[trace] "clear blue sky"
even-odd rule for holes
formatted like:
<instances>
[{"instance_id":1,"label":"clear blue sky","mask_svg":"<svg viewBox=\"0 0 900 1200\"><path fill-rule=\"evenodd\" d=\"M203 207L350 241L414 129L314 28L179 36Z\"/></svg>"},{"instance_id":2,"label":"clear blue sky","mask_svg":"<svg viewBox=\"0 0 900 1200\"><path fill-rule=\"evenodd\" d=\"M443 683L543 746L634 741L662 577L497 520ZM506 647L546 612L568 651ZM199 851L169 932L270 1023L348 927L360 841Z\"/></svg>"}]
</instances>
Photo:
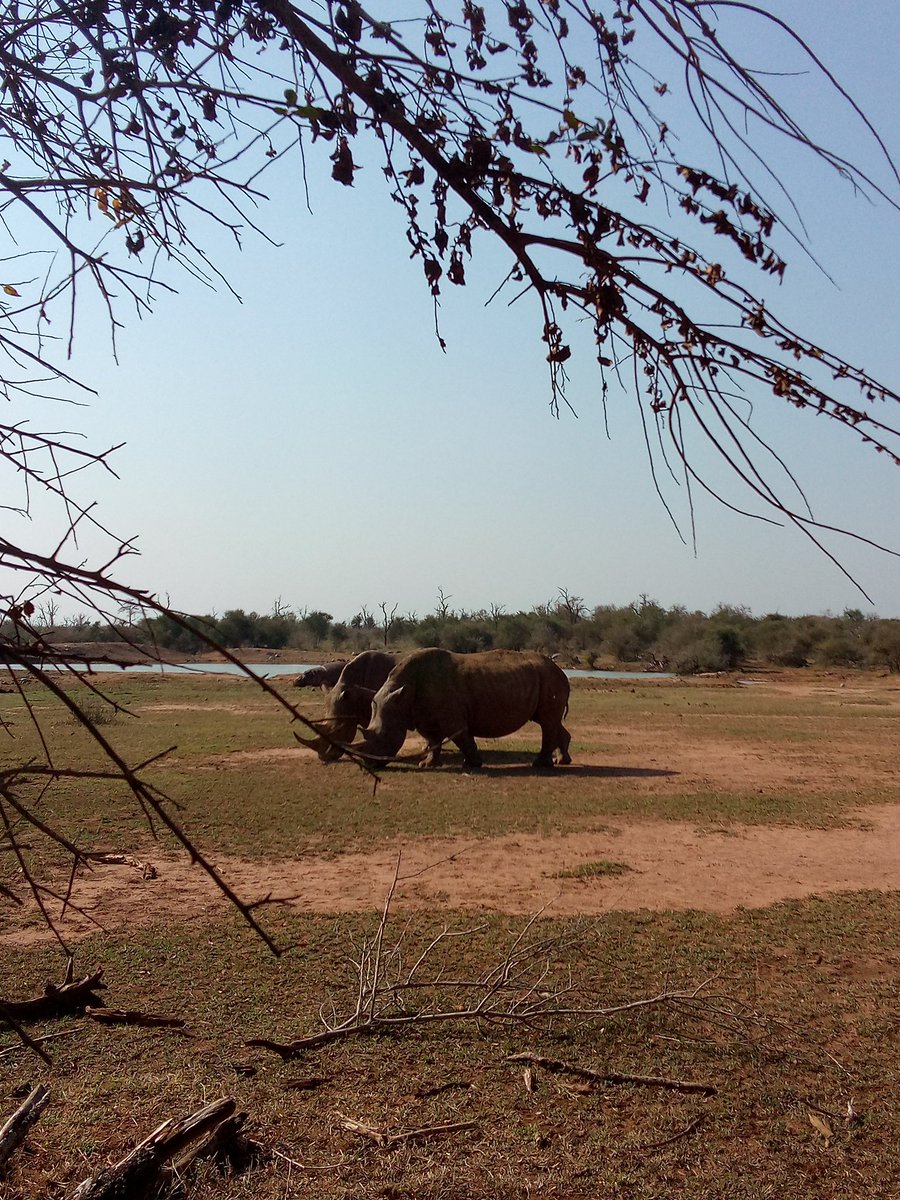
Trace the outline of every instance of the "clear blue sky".
<instances>
[{"instance_id":1,"label":"clear blue sky","mask_svg":"<svg viewBox=\"0 0 900 1200\"><path fill-rule=\"evenodd\" d=\"M352 190L332 183L324 155L309 169L313 214L307 213L296 161L265 184L273 197L259 219L279 245L276 249L249 233L242 255L216 235L202 238L244 302L170 273L179 290L144 321L127 319L115 365L101 326L85 307L73 367L101 393L89 408L52 416L51 422L83 430L93 446L127 442L114 458L121 480L85 478L81 495L97 495L100 513L121 537L138 536L142 554L118 571L122 581L167 595L174 606L197 612L239 607L269 612L275 600L348 618L363 605L431 612L441 587L455 608L529 608L566 588L593 604L628 602L644 592L661 602L708 610L722 602L793 614L868 606L849 582L796 531L750 521L696 496L697 553L692 552L686 506L672 493L689 544L682 544L654 492L633 398L610 394L608 440L591 362L574 363L569 396L577 413L552 417L537 312L527 299L509 310L504 300L483 307L508 265L495 253L469 272L470 286L445 292L440 313L447 354L438 347L420 267L408 259L401 218L370 167ZM899 388L900 215L882 202L872 206L808 159L771 147L767 158L789 176L805 212L814 249L837 283L835 287L795 251L779 298L785 315L803 331ZM852 444L841 432L759 396L754 419L796 468L818 516L900 549L900 471ZM900 141L896 103L900 18L895 0L868 0L850 7L840 0L784 5L870 115L899 161ZM833 538L828 543L867 589L881 615L900 616L900 560ZM857 124L809 78L785 82L819 130L870 166L876 161ZM762 69L781 63L756 44L746 57ZM38 512L30 533L51 543Z\"/></svg>"}]
</instances>

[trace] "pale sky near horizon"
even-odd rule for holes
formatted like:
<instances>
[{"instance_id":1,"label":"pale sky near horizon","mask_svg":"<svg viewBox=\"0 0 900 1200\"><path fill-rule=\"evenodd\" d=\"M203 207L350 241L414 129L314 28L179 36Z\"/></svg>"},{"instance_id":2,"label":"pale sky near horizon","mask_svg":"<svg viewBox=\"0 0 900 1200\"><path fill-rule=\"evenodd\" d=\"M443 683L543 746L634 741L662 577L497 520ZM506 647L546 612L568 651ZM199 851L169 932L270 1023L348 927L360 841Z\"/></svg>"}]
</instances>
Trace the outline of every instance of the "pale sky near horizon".
<instances>
[{"instance_id":1,"label":"pale sky near horizon","mask_svg":"<svg viewBox=\"0 0 900 1200\"><path fill-rule=\"evenodd\" d=\"M218 234L203 240L243 301L169 273L180 294L161 298L154 314L140 322L127 317L114 364L103 331L86 315L72 367L100 393L85 410L66 410L64 425L83 430L91 446L127 443L113 459L121 479L87 478L105 521L123 538L137 536L142 553L118 570L121 581L157 592L185 611L270 610L275 601L348 619L363 605L427 613L442 589L457 610L501 605L509 612L554 599L562 586L592 605L629 603L643 593L663 603L708 611L720 602L791 614L871 607L835 567L794 529L764 526L695 493L697 554L692 549L688 511L676 488L670 490L687 544L680 540L654 491L634 399L611 393L606 434L597 376L590 362L573 362L569 396L576 413L553 418L538 317L532 302L484 304L508 267L495 253L469 269L469 286L444 292L440 316L447 354L434 338L430 300L417 262L409 262L401 217L370 168L352 190L331 182L326 155L310 157L311 216L307 211L296 162L271 180L272 201L258 216L277 248L248 233L244 253L235 255ZM835 284L788 246L789 274L778 296L789 322L899 390L900 214L881 201L871 204L799 155L778 150L769 160L786 172L804 208L813 247ZM754 427L780 447L808 491L816 516L900 550L900 469L880 460L822 419L798 413L763 395L755 397ZM899 162L900 140L896 105L900 7L882 0L860 2L851 25L839 0L779 7L799 24L869 115ZM900 617L900 560L833 536L827 543L868 591L880 615ZM834 97L836 147L877 165L877 155ZM699 446L699 462L716 469Z\"/></svg>"}]
</instances>

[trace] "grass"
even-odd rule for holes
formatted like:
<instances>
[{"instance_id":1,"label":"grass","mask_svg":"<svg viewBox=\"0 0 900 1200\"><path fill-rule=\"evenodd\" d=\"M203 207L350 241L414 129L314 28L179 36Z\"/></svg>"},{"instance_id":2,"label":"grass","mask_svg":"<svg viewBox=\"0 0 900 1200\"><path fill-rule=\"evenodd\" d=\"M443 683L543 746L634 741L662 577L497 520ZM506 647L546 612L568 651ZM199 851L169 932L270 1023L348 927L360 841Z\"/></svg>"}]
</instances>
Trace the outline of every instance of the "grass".
<instances>
[{"instance_id":1,"label":"grass","mask_svg":"<svg viewBox=\"0 0 900 1200\"><path fill-rule=\"evenodd\" d=\"M325 917L267 908L266 921L289 951L273 958L233 916L143 925L88 937L77 946L77 972L104 968L109 1006L186 1017L187 1033L101 1026L81 1018L39 1023L32 1033L61 1032L49 1070L0 1033L0 1123L16 1106L22 1087L46 1078L52 1102L0 1184L0 1200L62 1199L92 1170L119 1158L163 1120L230 1093L250 1115L251 1135L281 1153L244 1176L221 1176L203 1167L184 1186L189 1200L274 1200L307 1195L326 1200L597 1195L642 1200L673 1194L739 1200L775 1195L811 1200L900 1195L900 1034L896 1020L900 966L900 894L858 894L780 904L722 919L701 912L611 913L593 920L539 921L525 937L572 941L568 951L547 943L540 960L540 992L566 985L572 1008L612 1007L674 988L700 989L698 1001L636 1009L603 1018L498 1024L482 1020L420 1026L402 1036L361 1038L324 1047L288 1064L245 1043L256 1036L285 1040L320 1028L320 1014L352 1010L357 994L351 962L377 927L378 913ZM602 826L606 818L684 820L711 827L769 824L839 825L862 804L891 800L896 705L836 704L832 691L797 697L772 687L730 688L708 683L576 684L570 710L574 765L553 773L533 773L526 766L538 745L533 730L485 746L487 766L480 776L463 775L456 755L426 777L410 764L387 770L377 788L349 762L326 767L294 746L287 717L240 679L122 675L108 685L110 696L141 719L122 714L102 729L134 763L175 744L146 774L181 807L173 810L204 850L265 858L343 850L424 835L571 831ZM494 914L480 919L443 910L398 916L385 941L409 967L445 927L470 933L440 941L432 974L446 982L421 995L454 1010L471 1003L471 989L446 983L482 975L523 932L523 922ZM120 784L63 778L34 798L41 816L90 846L140 852L150 841L146 823ZM506 1055L527 1050L601 1070L709 1081L719 1089L712 1098L623 1085L583 1094L567 1078L536 1069L537 1090L530 1093ZM62 977L65 962L56 947L0 942L0 997L21 998ZM62 706L30 691L54 759L86 770L102 760ZM393 1130L475 1120L478 1130L386 1151L339 1128L340 1113ZM42 751L20 698L0 693L8 736L0 751L8 766ZM558 874L586 879L619 874L627 864L600 860ZM835 1135L827 1143L808 1118L826 1109ZM64 867L64 859L35 842L35 865ZM18 886L12 855L0 855L0 882ZM862 1119L847 1128L840 1118L851 1098ZM304 710L317 716L322 698L303 693ZM296 1091L290 1081L315 1076L322 1084Z\"/></svg>"},{"instance_id":2,"label":"grass","mask_svg":"<svg viewBox=\"0 0 900 1200\"><path fill-rule=\"evenodd\" d=\"M612 877L620 876L634 869L627 864L608 860L602 860L582 863L572 869L564 869L553 874L553 878L575 878L573 879Z\"/></svg>"},{"instance_id":3,"label":"grass","mask_svg":"<svg viewBox=\"0 0 900 1200\"><path fill-rule=\"evenodd\" d=\"M688 820L703 823L789 823L823 827L843 824L849 809L896 799L891 728L867 710L829 708L824 697L794 699L761 689L655 683L613 685L579 681L574 687L569 722L573 736L573 766L552 774L531 772L528 765L538 747L534 726L501 741L484 743L487 767L479 778L461 774L456 752L447 753L446 766L424 778L413 763L390 768L374 791L372 781L347 761L326 768L295 744L287 715L244 680L219 676L156 677L111 675L104 689L127 712L103 729L129 761L140 762L171 746L173 752L145 772L148 778L177 804L176 816L199 842L227 853L264 857L295 854L309 848L332 853L400 836L489 836L505 832L547 832L600 826L609 818ZM42 807L68 836L102 847L137 851L149 842L146 822L122 785L61 779L42 796ZM54 759L85 769L102 765L102 757L60 704L33 695ZM1 694L0 715L10 726L0 749L0 766L43 753L19 696ZM322 710L320 693L295 693L287 682L279 686L313 718ZM685 760L686 751L713 767L700 769ZM760 764L770 772L762 779L753 778Z\"/></svg>"},{"instance_id":4,"label":"grass","mask_svg":"<svg viewBox=\"0 0 900 1200\"><path fill-rule=\"evenodd\" d=\"M188 1033L100 1026L78 1019L43 1023L32 1032L71 1030L72 1037L52 1043L55 1062L49 1074L21 1050L0 1058L0 1093L5 1113L22 1081L48 1076L54 1100L0 1190L3 1200L67 1193L93 1167L119 1157L170 1113L180 1115L219 1095L232 1094L251 1116L253 1136L308 1169L299 1171L278 1158L241 1179L201 1171L189 1193L193 1200L303 1196L356 1198L380 1195L519 1197L537 1192L657 1198L681 1179L690 1194L752 1200L770 1190L801 1200L893 1195L900 1176L900 1122L894 1102L897 1084L896 974L900 961L900 898L865 894L781 905L722 921L699 913L614 915L578 925L579 945L546 963L551 978L571 980L573 1001L608 1006L710 979L710 1009L741 1011L740 1021L672 1006L543 1028L466 1023L335 1044L288 1063L244 1043L258 1034L284 1039L317 1028L320 1005L353 1005L352 946L375 931L376 918L281 917L278 931L295 949L272 959L230 917L189 929L174 925L82 944L78 969L105 966L109 1005L185 1016ZM607 1087L585 1095L569 1079L537 1070L537 1091L529 1093L507 1055L528 1050L597 1069L711 1082L719 1093L707 1098L636 1087ZM496 960L521 930L521 924L495 916L468 937L444 942L434 971L459 979ZM396 1131L460 1120L477 1122L477 1131L385 1152L339 1129L337 1113ZM62 970L59 954L45 948L15 951L4 958L4 994L19 997ZM402 919L385 944L401 936L410 962L444 924L472 924L443 913ZM851 1129L837 1120L828 1146L809 1121L810 1104L841 1116L850 1097L863 1119ZM541 922L531 936L572 935L567 923ZM314 1076L324 1081L314 1090L293 1091L289 1081ZM694 1133L677 1138L699 1117Z\"/></svg>"}]
</instances>

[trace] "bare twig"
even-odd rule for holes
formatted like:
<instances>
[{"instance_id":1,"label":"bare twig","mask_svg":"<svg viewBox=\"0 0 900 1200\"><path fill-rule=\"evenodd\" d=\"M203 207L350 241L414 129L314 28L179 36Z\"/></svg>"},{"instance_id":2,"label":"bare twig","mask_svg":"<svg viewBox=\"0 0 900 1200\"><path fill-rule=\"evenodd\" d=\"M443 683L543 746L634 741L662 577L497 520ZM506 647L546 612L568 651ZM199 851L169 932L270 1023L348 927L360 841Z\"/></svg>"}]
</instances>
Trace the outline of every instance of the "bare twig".
<instances>
[{"instance_id":1,"label":"bare twig","mask_svg":"<svg viewBox=\"0 0 900 1200\"><path fill-rule=\"evenodd\" d=\"M184 1019L151 1014L133 1010L117 1010L105 1008L94 1008L89 1006L85 1008L84 1015L91 1020L103 1024L120 1024L145 1027L162 1027L183 1030L187 1024Z\"/></svg>"},{"instance_id":2,"label":"bare twig","mask_svg":"<svg viewBox=\"0 0 900 1200\"><path fill-rule=\"evenodd\" d=\"M406 1143L428 1140L434 1137L441 1137L449 1134L473 1130L480 1127L476 1121L451 1122L402 1131L391 1132L358 1120L338 1114L340 1127L346 1131L371 1140L381 1148L387 1148Z\"/></svg>"},{"instance_id":3,"label":"bare twig","mask_svg":"<svg viewBox=\"0 0 900 1200\"><path fill-rule=\"evenodd\" d=\"M563 1061L546 1057L530 1052L522 1052L507 1056L506 1061L517 1064L524 1063L555 1073L569 1074L597 1085L630 1085L659 1088L666 1090L707 1095L715 1095L719 1091L715 1085L693 1081L687 1081L665 1077L628 1074L617 1072L601 1072Z\"/></svg>"},{"instance_id":4,"label":"bare twig","mask_svg":"<svg viewBox=\"0 0 900 1200\"><path fill-rule=\"evenodd\" d=\"M686 1127L670 1137L655 1142L643 1143L633 1147L629 1147L629 1151L641 1152L663 1148L691 1135L702 1125L705 1119L704 1114L700 1114L688 1123Z\"/></svg>"}]
</instances>

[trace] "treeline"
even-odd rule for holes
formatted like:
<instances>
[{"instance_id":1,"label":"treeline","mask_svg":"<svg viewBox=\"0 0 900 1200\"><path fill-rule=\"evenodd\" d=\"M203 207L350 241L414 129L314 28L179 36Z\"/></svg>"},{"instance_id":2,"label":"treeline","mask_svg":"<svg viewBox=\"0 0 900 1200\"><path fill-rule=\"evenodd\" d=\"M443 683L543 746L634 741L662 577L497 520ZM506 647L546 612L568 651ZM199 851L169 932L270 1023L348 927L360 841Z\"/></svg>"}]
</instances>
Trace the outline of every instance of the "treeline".
<instances>
[{"instance_id":1,"label":"treeline","mask_svg":"<svg viewBox=\"0 0 900 1200\"><path fill-rule=\"evenodd\" d=\"M405 651L425 646L441 646L461 653L497 648L530 649L564 656L569 662L587 667L619 665L692 673L736 669L754 663L781 666L876 667L900 672L900 620L882 619L851 608L838 615L789 617L775 612L755 618L747 608L721 605L709 614L676 606L667 609L646 596L627 606L600 605L591 609L563 588L557 600L510 614L498 606L472 612L453 612L442 593L435 612L420 618L413 614L398 615L397 607L363 608L348 621L336 621L327 611L293 611L278 602L266 616L238 609L192 617L192 622L225 647L255 646L273 650L332 652L338 657L377 647ZM117 633L189 655L208 649L203 640L166 615L146 619L133 611L117 628L78 618L54 629L57 639L72 641L104 640Z\"/></svg>"}]
</instances>

